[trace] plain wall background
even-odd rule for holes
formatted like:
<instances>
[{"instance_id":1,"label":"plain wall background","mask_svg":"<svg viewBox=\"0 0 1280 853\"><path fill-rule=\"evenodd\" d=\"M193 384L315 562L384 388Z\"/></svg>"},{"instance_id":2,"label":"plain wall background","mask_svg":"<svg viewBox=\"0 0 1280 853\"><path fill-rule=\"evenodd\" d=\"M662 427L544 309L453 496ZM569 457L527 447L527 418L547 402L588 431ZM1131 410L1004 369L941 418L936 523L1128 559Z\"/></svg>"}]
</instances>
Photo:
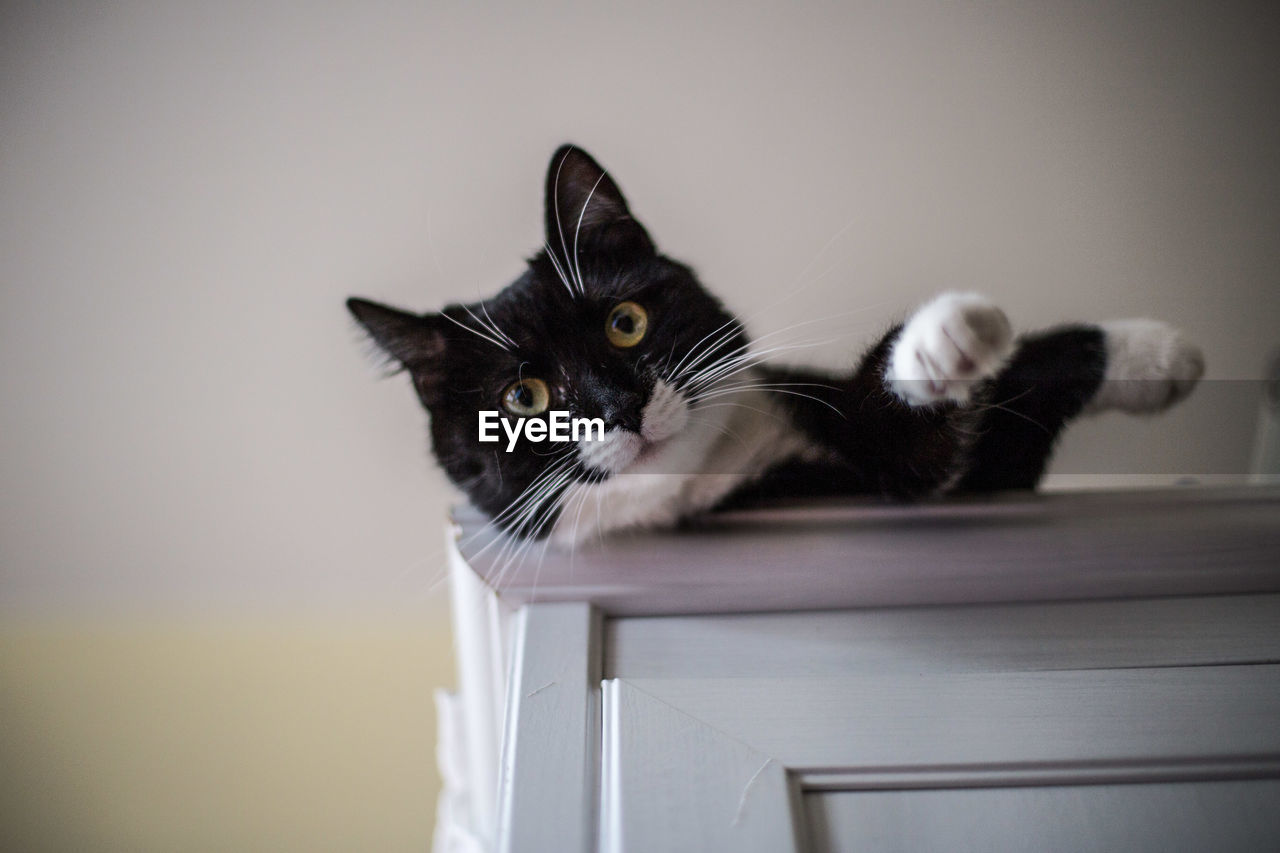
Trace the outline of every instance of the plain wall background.
<instances>
[{"instance_id":1,"label":"plain wall background","mask_svg":"<svg viewBox=\"0 0 1280 853\"><path fill-rule=\"evenodd\" d=\"M1182 326L1207 349L1210 378L1260 377L1266 351L1280 342L1278 14L1243 4L907 4L616 8L443 8L438 4L46 4L6 13L1 183L4 303L0 323L6 604L119 601L420 601L439 558L438 532L447 491L425 456L423 418L403 379L380 383L340 303L352 292L424 309L492 292L512 278L541 238L541 177L552 149L567 138L588 147L615 175L663 248L694 265L759 334L822 317L795 337L838 340L812 353L822 363L845 361L888 322L942 287L979 288L1000 301L1018 325L1150 313ZM1165 455L1154 471L1215 472L1222 425L1191 433L1182 412L1139 431ZM1091 457L1133 430L1118 416L1070 437L1058 469L1108 472Z\"/></svg>"},{"instance_id":2,"label":"plain wall background","mask_svg":"<svg viewBox=\"0 0 1280 853\"><path fill-rule=\"evenodd\" d=\"M495 292L541 240L541 184L547 158L566 139L581 143L611 170L664 251L690 262L759 336L803 322L790 339L829 341L802 357L828 366L845 362L889 322L941 288L979 289L998 299L1020 328L1073 319L1153 315L1182 326L1207 352L1210 380L1186 407L1156 421L1104 416L1070 432L1054 470L1060 483L1091 484L1243 472L1255 423L1257 380L1280 337L1280 53L1280 15L1267 3L656 3L626 8L548 4L123 2L5 5L0 23L0 610L14 620L162 618L176 632L193 613L233 633L247 614L374 612L440 620L441 525L451 493L425 454L424 419L403 377L381 383L341 303L354 293L423 310ZM236 802L236 775L294 760L251 739L211 772L209 788ZM22 635L24 685L76 658L76 644ZM181 713L189 694L171 692L134 714L164 714L160 732L199 739L203 717ZM198 666L226 666L225 700L256 703L267 689L218 656L213 642ZM93 671L97 691L116 698L138 693L124 676L148 644L135 642L117 670ZM112 797L113 752L87 749L92 797ZM158 790L170 771L155 740L134 732L137 746ZM324 825L325 809L282 807L273 846L284 844L300 813ZM429 825L429 789L401 835L411 847ZM139 847L160 836L111 824L100 832ZM297 649L264 633L261 652L286 664ZM329 701L372 702L377 690L343 692L339 669ZM7 721L9 745L35 767L43 760ZM386 768L369 776L385 786L422 784ZM420 732L405 732L404 747L430 765ZM32 694L3 686L13 718ZM429 733L426 687L416 693ZM332 748L317 730L312 752ZM106 723L84 737L113 737Z\"/></svg>"}]
</instances>

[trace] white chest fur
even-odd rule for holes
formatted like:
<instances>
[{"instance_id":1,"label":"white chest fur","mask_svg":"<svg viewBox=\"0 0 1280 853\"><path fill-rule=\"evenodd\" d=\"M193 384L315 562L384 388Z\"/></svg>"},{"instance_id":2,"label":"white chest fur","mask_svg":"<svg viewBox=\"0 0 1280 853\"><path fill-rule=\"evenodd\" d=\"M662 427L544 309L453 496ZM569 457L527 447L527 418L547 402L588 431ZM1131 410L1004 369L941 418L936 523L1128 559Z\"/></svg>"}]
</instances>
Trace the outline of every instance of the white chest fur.
<instances>
[{"instance_id":1,"label":"white chest fur","mask_svg":"<svg viewBox=\"0 0 1280 853\"><path fill-rule=\"evenodd\" d=\"M688 407L679 417L685 426L646 456L600 483L574 485L565 496L561 514L551 534L553 543L571 545L597 535L624 528L668 526L683 517L709 509L741 485L756 478L773 465L788 458L816 453L768 391L754 389Z\"/></svg>"}]
</instances>

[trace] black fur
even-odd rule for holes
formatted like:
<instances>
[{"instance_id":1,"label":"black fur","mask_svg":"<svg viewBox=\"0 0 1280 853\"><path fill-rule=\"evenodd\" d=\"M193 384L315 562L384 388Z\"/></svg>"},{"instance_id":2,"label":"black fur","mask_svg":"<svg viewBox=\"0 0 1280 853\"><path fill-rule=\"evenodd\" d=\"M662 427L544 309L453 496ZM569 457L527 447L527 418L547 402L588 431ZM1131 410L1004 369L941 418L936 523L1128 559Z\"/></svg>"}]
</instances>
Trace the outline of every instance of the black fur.
<instances>
[{"instance_id":1,"label":"black fur","mask_svg":"<svg viewBox=\"0 0 1280 853\"><path fill-rule=\"evenodd\" d=\"M504 389L519 377L539 377L551 387L552 407L634 429L659 376L682 387L670 369L695 347L707 347L712 360L746 353L749 340L719 301L702 287L690 268L659 253L644 227L634 219L616 183L582 150L566 145L554 154L548 170L545 200L546 243L517 280L490 299L419 316L353 297L347 306L389 358L406 369L429 416L432 448L450 479L498 523L523 535L541 535L556 518L561 487L539 497L535 512L522 516L510 509L550 467L574 453L566 444L520 442L513 452L477 440L477 411L499 408ZM909 407L885 388L884 363L899 329L891 329L846 376L782 366L762 369L770 382L812 383L803 396L779 395L795 426L826 454L815 461L785 460L723 501L734 506L768 496L861 493L909 499L953 488L970 491L1033 487L1043 472L1058 433L1096 391L1106 365L1100 330L1073 326L1025 338L1006 370L977 393L974 404ZM622 350L609 344L602 331L609 311L624 299L641 303L649 313L649 333L637 347ZM575 481L598 479L605 475L576 462L567 467Z\"/></svg>"},{"instance_id":2,"label":"black fur","mask_svg":"<svg viewBox=\"0 0 1280 853\"><path fill-rule=\"evenodd\" d=\"M1058 434L1069 420L1077 416L1097 391L1105 372L1107 359L1104 335L1099 328L1084 325L1063 327L1021 338L1013 360L984 394L986 407L982 417L982 434L969 453L969 469L956 488L960 492L975 492L1034 488L1042 477Z\"/></svg>"},{"instance_id":3,"label":"black fur","mask_svg":"<svg viewBox=\"0 0 1280 853\"><path fill-rule=\"evenodd\" d=\"M701 287L690 268L657 253L644 228L632 218L618 187L584 151L566 145L554 154L548 173L545 247L530 259L525 273L495 296L478 304L447 306L441 314L414 315L361 299L348 299L348 308L388 356L409 371L422 403L430 413L432 448L448 476L484 511L497 519L550 465L556 453L567 449L563 443L520 443L513 452L477 441L477 411L499 409L502 392L516 378L532 376L545 380L552 390L552 408L612 421L634 419L649 399L659 361L734 321L718 300ZM642 346L619 351L601 335L609 310L625 299L641 303L649 312L651 331ZM540 534L556 515L551 494L544 510L522 532ZM489 333L480 320L489 320L516 342L507 350L480 336ZM748 340L739 332L728 337L715 349L718 357L746 350ZM600 475L583 467L573 475L583 481ZM584 293L571 292L581 280ZM567 286L556 266L571 280Z\"/></svg>"}]
</instances>

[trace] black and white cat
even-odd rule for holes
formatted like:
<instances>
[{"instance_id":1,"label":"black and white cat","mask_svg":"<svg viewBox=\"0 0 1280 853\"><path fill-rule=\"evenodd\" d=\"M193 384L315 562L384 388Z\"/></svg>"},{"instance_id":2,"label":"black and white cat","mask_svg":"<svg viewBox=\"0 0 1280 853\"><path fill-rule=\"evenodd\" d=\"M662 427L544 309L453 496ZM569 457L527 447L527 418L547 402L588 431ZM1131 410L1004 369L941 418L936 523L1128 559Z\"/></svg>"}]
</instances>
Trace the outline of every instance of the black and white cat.
<instances>
[{"instance_id":1,"label":"black and white cat","mask_svg":"<svg viewBox=\"0 0 1280 853\"><path fill-rule=\"evenodd\" d=\"M1062 326L1014 339L1005 312L981 294L948 292L938 296L884 335L847 374L766 365L751 351L743 325L703 288L690 268L659 253L611 178L585 151L566 145L554 154L546 177L545 244L518 279L491 299L420 316L354 297L347 307L385 354L407 370L429 418L434 452L447 474L493 521L516 536L572 541L617 529L670 525L704 511L773 496L862 494L908 499L935 494L1033 488L1065 423L1082 412L1116 409L1139 413L1160 411L1186 396L1203 372L1203 355L1173 328L1152 320L1130 320ZM481 443L476 423L481 410L500 410L504 419L543 418L551 409L605 421L604 440L499 443Z\"/></svg>"}]
</instances>

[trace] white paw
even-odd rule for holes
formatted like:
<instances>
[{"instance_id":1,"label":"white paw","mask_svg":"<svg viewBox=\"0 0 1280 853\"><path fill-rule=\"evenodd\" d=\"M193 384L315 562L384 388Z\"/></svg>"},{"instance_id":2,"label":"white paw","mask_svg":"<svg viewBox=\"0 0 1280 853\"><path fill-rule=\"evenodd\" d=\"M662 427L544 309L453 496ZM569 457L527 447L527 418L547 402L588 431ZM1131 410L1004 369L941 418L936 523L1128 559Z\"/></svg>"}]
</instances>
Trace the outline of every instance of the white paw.
<instances>
[{"instance_id":1,"label":"white paw","mask_svg":"<svg viewBox=\"0 0 1280 853\"><path fill-rule=\"evenodd\" d=\"M1012 331L1005 313L989 299L979 294L947 292L937 297L916 311L906 324L891 350L885 375L886 384L892 392L911 405L922 406L947 401L967 403L974 384L995 374L1003 367L1012 351Z\"/></svg>"},{"instance_id":2,"label":"white paw","mask_svg":"<svg viewBox=\"0 0 1280 853\"><path fill-rule=\"evenodd\" d=\"M1202 352L1176 329L1162 322L1146 319L1130 319L1099 323L1106 336L1107 366L1102 385L1088 406L1089 412L1113 408L1133 413L1153 413L1165 409L1188 396L1204 371L1205 364Z\"/></svg>"}]
</instances>

